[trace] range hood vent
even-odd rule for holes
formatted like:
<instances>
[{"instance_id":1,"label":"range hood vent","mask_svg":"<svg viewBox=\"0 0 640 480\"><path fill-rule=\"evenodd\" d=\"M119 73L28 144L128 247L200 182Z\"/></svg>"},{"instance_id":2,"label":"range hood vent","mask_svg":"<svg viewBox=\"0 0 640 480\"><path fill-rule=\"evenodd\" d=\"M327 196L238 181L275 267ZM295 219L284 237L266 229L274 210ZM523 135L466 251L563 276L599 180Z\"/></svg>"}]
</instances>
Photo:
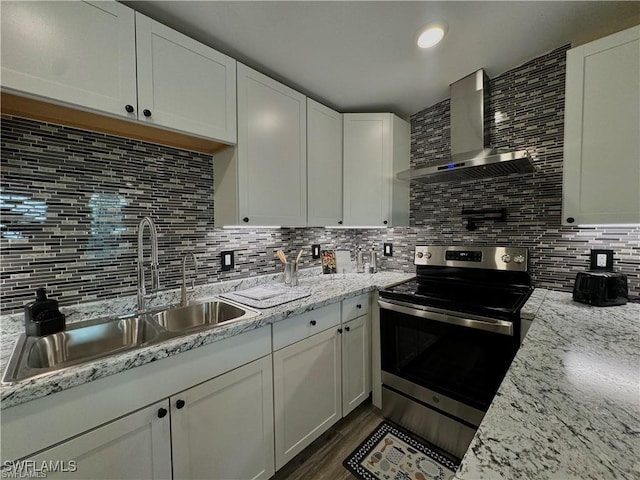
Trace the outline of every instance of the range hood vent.
<instances>
[{"instance_id":1,"label":"range hood vent","mask_svg":"<svg viewBox=\"0 0 640 480\"><path fill-rule=\"evenodd\" d=\"M397 174L398 179L428 184L496 177L517 173L528 173L536 171L527 150L513 151L492 149L488 145L488 133L485 106L488 98L487 77L482 68L474 73L456 82L451 85L450 115L451 121L451 159L444 163L406 170Z\"/></svg>"}]
</instances>

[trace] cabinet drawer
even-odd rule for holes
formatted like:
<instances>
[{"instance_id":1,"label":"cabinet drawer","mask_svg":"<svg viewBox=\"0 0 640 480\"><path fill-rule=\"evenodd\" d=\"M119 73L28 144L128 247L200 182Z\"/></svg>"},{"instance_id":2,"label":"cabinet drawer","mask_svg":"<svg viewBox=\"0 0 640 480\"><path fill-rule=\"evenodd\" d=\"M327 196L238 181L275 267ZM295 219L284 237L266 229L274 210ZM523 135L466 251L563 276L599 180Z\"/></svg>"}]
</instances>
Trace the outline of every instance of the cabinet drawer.
<instances>
[{"instance_id":1,"label":"cabinet drawer","mask_svg":"<svg viewBox=\"0 0 640 480\"><path fill-rule=\"evenodd\" d=\"M343 323L358 317L369 313L370 305L370 293L366 293L350 298L344 299L342 302L342 319Z\"/></svg>"},{"instance_id":2,"label":"cabinet drawer","mask_svg":"<svg viewBox=\"0 0 640 480\"><path fill-rule=\"evenodd\" d=\"M280 322L273 324L273 350L275 351L322 331L340 324L340 304L336 303L293 317L289 318Z\"/></svg>"}]
</instances>

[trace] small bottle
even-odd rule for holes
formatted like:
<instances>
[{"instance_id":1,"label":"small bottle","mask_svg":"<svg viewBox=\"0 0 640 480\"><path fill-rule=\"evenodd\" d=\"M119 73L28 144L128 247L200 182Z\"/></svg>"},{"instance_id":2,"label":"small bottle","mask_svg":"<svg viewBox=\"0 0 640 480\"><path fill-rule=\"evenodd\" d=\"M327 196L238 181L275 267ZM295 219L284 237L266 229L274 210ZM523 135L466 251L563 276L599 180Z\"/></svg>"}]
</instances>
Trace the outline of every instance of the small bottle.
<instances>
[{"instance_id":1,"label":"small bottle","mask_svg":"<svg viewBox=\"0 0 640 480\"><path fill-rule=\"evenodd\" d=\"M36 291L36 300L25 306L24 316L25 318L25 332L27 336L43 336L59 332L65 330L65 316L59 310L57 301L52 299L47 299L47 293L45 288L38 288Z\"/></svg>"},{"instance_id":2,"label":"small bottle","mask_svg":"<svg viewBox=\"0 0 640 480\"><path fill-rule=\"evenodd\" d=\"M370 255L370 264L369 273L376 273L377 271L377 254L373 248L372 249Z\"/></svg>"},{"instance_id":3,"label":"small bottle","mask_svg":"<svg viewBox=\"0 0 640 480\"><path fill-rule=\"evenodd\" d=\"M359 247L358 250L356 258L356 269L357 273L364 273L364 263L362 249L363 248Z\"/></svg>"}]
</instances>

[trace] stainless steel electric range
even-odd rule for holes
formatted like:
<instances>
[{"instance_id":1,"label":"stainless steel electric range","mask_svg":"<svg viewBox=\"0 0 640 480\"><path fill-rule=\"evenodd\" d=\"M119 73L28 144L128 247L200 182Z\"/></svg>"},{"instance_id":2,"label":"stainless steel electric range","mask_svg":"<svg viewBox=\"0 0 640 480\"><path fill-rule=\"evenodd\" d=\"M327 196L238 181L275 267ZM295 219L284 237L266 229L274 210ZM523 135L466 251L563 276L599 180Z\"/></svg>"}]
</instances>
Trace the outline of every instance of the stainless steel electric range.
<instances>
[{"instance_id":1,"label":"stainless steel electric range","mask_svg":"<svg viewBox=\"0 0 640 480\"><path fill-rule=\"evenodd\" d=\"M504 377L519 346L520 336L520 311L533 289L528 271L528 249L515 247L438 246L415 246L416 278L379 292L382 381L382 409L385 417L419 435L428 441L459 458L463 456Z\"/></svg>"}]
</instances>

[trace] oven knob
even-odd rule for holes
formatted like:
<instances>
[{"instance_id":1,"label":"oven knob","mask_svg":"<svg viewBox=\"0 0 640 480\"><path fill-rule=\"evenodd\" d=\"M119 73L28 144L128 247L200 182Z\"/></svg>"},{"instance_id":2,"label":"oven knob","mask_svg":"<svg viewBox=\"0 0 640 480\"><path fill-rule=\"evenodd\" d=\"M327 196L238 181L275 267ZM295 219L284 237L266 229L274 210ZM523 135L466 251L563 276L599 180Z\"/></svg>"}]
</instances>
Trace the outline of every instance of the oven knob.
<instances>
[{"instance_id":1,"label":"oven knob","mask_svg":"<svg viewBox=\"0 0 640 480\"><path fill-rule=\"evenodd\" d=\"M426 252L425 255L426 258L429 259L432 257L432 253L430 252Z\"/></svg>"},{"instance_id":2,"label":"oven knob","mask_svg":"<svg viewBox=\"0 0 640 480\"><path fill-rule=\"evenodd\" d=\"M519 264L524 262L525 261L525 257L522 255L518 255L514 257L514 262Z\"/></svg>"},{"instance_id":3,"label":"oven knob","mask_svg":"<svg viewBox=\"0 0 640 480\"><path fill-rule=\"evenodd\" d=\"M424 252L417 252L416 254L417 258L422 258L424 254L422 253Z\"/></svg>"},{"instance_id":4,"label":"oven knob","mask_svg":"<svg viewBox=\"0 0 640 480\"><path fill-rule=\"evenodd\" d=\"M506 254L502 256L502 261L506 263L510 263L511 261L511 256L507 254Z\"/></svg>"}]
</instances>

